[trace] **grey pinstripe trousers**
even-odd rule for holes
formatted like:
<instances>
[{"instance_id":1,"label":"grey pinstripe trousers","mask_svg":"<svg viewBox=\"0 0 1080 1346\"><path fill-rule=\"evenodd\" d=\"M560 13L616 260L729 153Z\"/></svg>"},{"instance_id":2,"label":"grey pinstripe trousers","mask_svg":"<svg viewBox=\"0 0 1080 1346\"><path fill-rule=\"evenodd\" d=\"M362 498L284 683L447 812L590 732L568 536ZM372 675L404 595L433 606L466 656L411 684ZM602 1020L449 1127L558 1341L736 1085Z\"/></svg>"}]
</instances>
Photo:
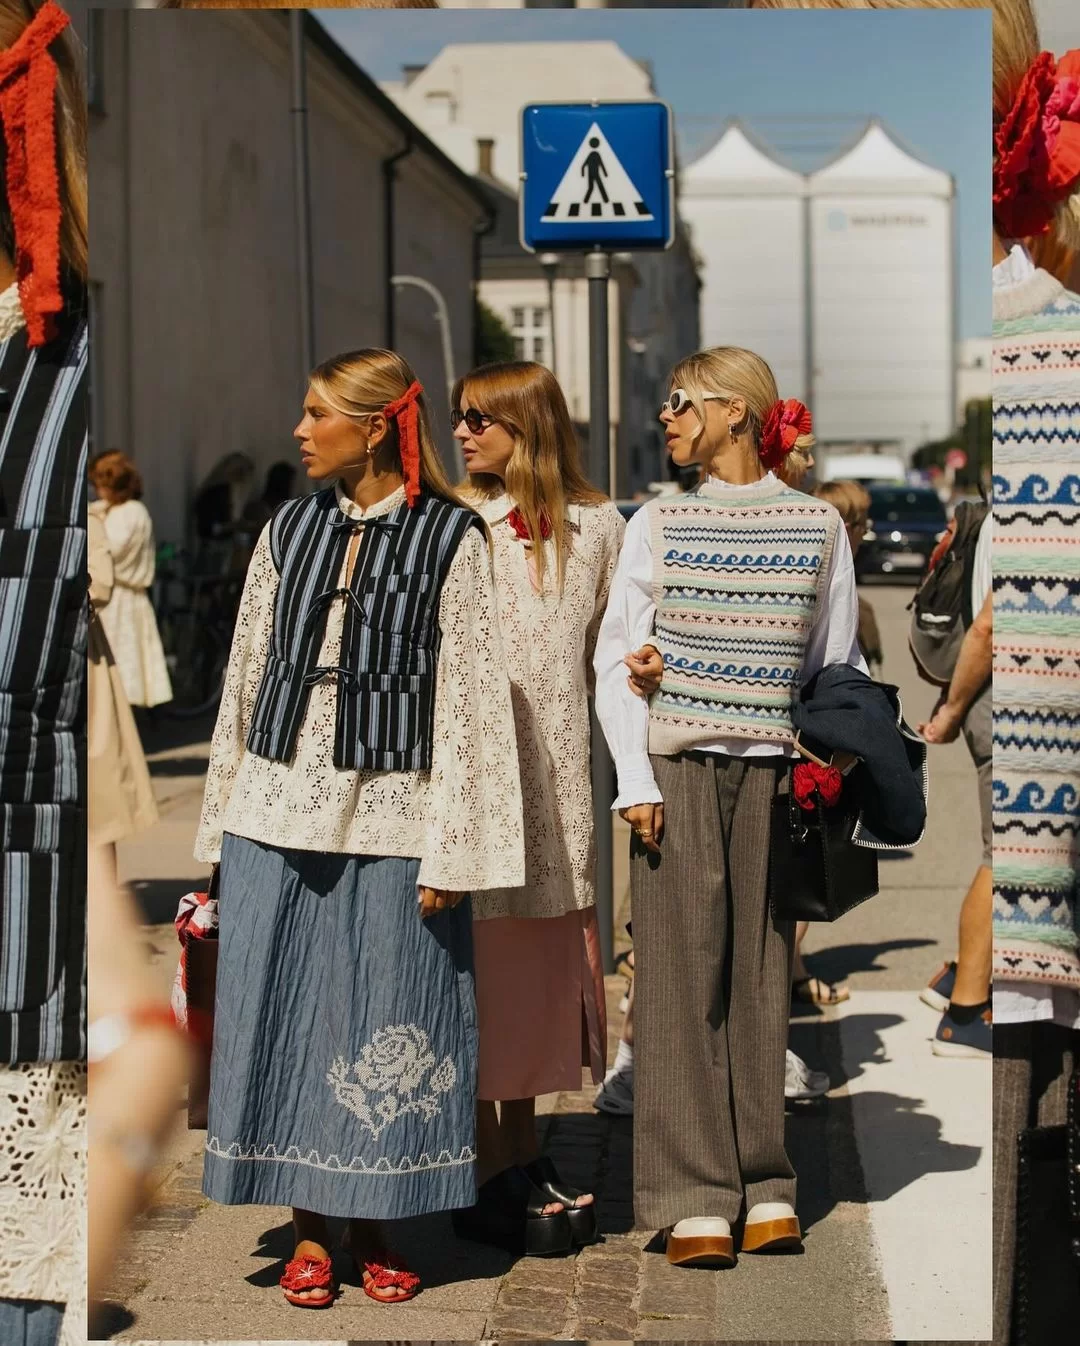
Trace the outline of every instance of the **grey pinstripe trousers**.
<instances>
[{"instance_id":1,"label":"grey pinstripe trousers","mask_svg":"<svg viewBox=\"0 0 1080 1346\"><path fill-rule=\"evenodd\" d=\"M795 1175L784 1149L784 1082L794 925L772 921L766 896L770 808L780 769L775 758L732 758L716 753L650 758L665 805L665 830L659 857L632 837L630 870L635 958L635 1082L634 1168L635 1222L642 1228L664 1228L691 1216L715 1216L735 1222L744 1202L795 1201Z\"/></svg>"}]
</instances>

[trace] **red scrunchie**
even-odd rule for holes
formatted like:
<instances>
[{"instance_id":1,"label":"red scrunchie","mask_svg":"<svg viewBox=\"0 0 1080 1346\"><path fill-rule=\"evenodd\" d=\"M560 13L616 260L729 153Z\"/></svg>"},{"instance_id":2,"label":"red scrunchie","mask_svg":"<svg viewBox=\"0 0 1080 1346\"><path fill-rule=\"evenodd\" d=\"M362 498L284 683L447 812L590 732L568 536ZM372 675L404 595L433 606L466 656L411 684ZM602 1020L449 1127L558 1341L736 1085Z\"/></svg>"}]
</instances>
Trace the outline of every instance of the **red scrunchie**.
<instances>
[{"instance_id":1,"label":"red scrunchie","mask_svg":"<svg viewBox=\"0 0 1080 1346\"><path fill-rule=\"evenodd\" d=\"M424 393L419 381L414 381L402 396L388 404L384 409L384 414L397 422L399 445L407 504L411 509L420 497L420 451L418 399Z\"/></svg>"},{"instance_id":2,"label":"red scrunchie","mask_svg":"<svg viewBox=\"0 0 1080 1346\"><path fill-rule=\"evenodd\" d=\"M1080 50L1072 50L1057 63L1050 52L1041 52L1021 80L1012 107L996 129L993 181L994 219L1000 233L1008 239L1039 236L1049 229L1057 205L1071 194L1080 178Z\"/></svg>"},{"instance_id":3,"label":"red scrunchie","mask_svg":"<svg viewBox=\"0 0 1080 1346\"><path fill-rule=\"evenodd\" d=\"M759 457L768 470L774 471L795 446L798 437L811 433L812 425L811 413L799 399L788 399L774 402L763 424Z\"/></svg>"},{"instance_id":4,"label":"red scrunchie","mask_svg":"<svg viewBox=\"0 0 1080 1346\"><path fill-rule=\"evenodd\" d=\"M56 156L55 98L57 68L47 48L70 23L69 15L49 0L8 50L0 54L0 110L6 145L5 183L15 239L15 268L30 347L40 346L55 333L54 317L64 310L60 284L61 201Z\"/></svg>"},{"instance_id":5,"label":"red scrunchie","mask_svg":"<svg viewBox=\"0 0 1080 1346\"><path fill-rule=\"evenodd\" d=\"M812 812L815 808L815 792L820 798L825 807L832 807L840 800L843 784L842 773L835 767L823 767L813 762L804 762L794 766L792 786L796 800L801 808Z\"/></svg>"}]
</instances>

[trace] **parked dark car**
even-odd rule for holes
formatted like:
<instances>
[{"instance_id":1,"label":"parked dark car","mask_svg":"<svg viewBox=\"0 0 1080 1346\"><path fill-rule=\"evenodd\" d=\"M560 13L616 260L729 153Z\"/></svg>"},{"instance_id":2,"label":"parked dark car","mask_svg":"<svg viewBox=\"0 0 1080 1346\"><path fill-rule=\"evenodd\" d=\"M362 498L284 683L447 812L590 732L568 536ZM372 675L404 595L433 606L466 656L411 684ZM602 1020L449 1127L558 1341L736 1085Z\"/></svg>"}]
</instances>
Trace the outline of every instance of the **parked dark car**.
<instances>
[{"instance_id":1,"label":"parked dark car","mask_svg":"<svg viewBox=\"0 0 1080 1346\"><path fill-rule=\"evenodd\" d=\"M917 581L924 575L930 555L947 527L946 510L935 491L929 488L897 485L871 485L867 487L871 499L869 525L855 559L856 572L859 578L873 575L908 576Z\"/></svg>"}]
</instances>

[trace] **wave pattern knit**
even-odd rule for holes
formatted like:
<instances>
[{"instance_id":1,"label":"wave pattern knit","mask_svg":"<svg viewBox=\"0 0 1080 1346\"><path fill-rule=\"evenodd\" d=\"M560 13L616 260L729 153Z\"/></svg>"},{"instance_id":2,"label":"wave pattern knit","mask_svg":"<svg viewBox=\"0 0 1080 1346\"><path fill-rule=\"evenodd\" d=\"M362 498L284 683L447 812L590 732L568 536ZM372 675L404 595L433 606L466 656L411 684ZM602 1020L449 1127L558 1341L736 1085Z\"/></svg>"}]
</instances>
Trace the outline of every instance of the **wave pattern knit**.
<instances>
[{"instance_id":1,"label":"wave pattern knit","mask_svg":"<svg viewBox=\"0 0 1080 1346\"><path fill-rule=\"evenodd\" d=\"M1069 293L1044 271L1033 271L1018 283L994 292L994 387L994 978L1080 988L1080 943L1077 925L1077 864L1080 853L1080 297Z\"/></svg>"},{"instance_id":2,"label":"wave pattern knit","mask_svg":"<svg viewBox=\"0 0 1080 1346\"><path fill-rule=\"evenodd\" d=\"M665 664L662 683L650 706L649 751L666 757L691 748L705 735L781 743L795 739L790 709L797 694L805 650L840 520L834 507L776 481L774 489L756 494L750 503L743 493L710 480L686 495L658 498L648 503L654 560L655 636Z\"/></svg>"}]
</instances>

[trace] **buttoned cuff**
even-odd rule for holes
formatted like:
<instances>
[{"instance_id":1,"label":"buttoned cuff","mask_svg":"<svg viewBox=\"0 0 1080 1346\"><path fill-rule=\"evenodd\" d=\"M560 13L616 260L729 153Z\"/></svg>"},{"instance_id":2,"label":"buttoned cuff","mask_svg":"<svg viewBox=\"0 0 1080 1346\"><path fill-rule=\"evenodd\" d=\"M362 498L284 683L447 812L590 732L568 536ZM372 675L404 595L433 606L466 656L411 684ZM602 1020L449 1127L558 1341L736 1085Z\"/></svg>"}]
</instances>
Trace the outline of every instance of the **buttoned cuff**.
<instances>
[{"instance_id":1,"label":"buttoned cuff","mask_svg":"<svg viewBox=\"0 0 1080 1346\"><path fill-rule=\"evenodd\" d=\"M663 804L663 798L657 786L648 753L620 755L615 761L619 792L612 806L613 811L644 804Z\"/></svg>"}]
</instances>

